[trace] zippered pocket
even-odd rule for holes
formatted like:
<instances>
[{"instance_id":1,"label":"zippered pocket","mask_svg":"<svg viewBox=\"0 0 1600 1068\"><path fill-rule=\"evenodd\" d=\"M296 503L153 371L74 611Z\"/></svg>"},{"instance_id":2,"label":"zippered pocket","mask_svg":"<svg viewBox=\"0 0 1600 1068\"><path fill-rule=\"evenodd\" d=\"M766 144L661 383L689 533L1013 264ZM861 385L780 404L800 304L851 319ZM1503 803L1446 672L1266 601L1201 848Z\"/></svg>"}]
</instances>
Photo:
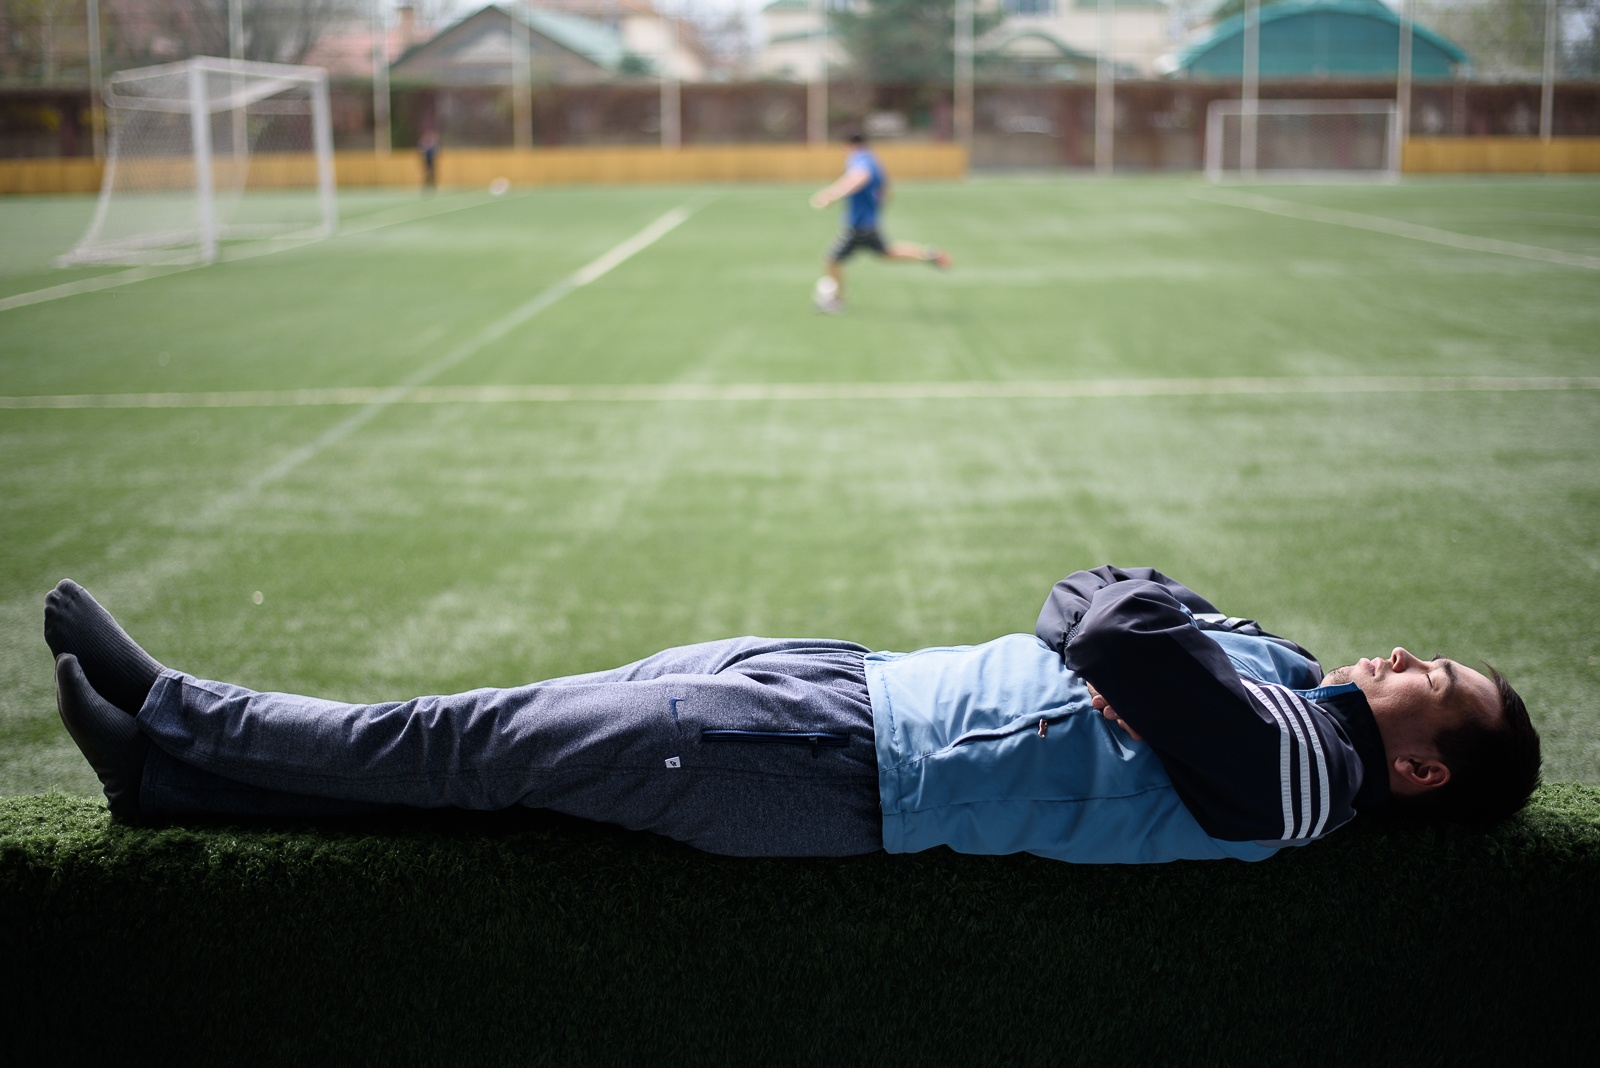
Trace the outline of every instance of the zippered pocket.
<instances>
[{"instance_id":1,"label":"zippered pocket","mask_svg":"<svg viewBox=\"0 0 1600 1068\"><path fill-rule=\"evenodd\" d=\"M1034 733L1041 737L1047 737L1049 727L1070 717L1071 712L1060 712L1053 714L1036 716L1003 728L971 732L949 743L952 748L979 742L1005 739L1022 733Z\"/></svg>"},{"instance_id":2,"label":"zippered pocket","mask_svg":"<svg viewBox=\"0 0 1600 1068\"><path fill-rule=\"evenodd\" d=\"M808 746L814 759L818 756L820 748L841 748L849 745L849 736L842 733L822 731L770 731L727 729L702 729L700 740L704 743L778 744Z\"/></svg>"}]
</instances>

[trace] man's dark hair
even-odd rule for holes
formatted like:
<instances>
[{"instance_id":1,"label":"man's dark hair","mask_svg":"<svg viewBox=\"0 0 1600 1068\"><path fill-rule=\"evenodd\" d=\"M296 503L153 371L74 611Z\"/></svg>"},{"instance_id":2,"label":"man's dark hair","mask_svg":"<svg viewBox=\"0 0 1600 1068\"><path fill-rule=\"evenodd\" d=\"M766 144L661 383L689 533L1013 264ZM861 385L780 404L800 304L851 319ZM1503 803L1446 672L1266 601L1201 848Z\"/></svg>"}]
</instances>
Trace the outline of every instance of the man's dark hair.
<instances>
[{"instance_id":1,"label":"man's dark hair","mask_svg":"<svg viewBox=\"0 0 1600 1068\"><path fill-rule=\"evenodd\" d=\"M1541 753L1539 736L1532 724L1524 701L1494 667L1484 664L1498 689L1502 714L1495 723L1476 715L1439 734L1435 744L1451 775L1445 785L1413 797L1394 798L1397 814L1418 818L1486 822L1508 817L1523 807L1540 782Z\"/></svg>"},{"instance_id":2,"label":"man's dark hair","mask_svg":"<svg viewBox=\"0 0 1600 1068\"><path fill-rule=\"evenodd\" d=\"M850 133L847 139L848 143L856 145L864 144L867 139L865 134L860 131Z\"/></svg>"}]
</instances>

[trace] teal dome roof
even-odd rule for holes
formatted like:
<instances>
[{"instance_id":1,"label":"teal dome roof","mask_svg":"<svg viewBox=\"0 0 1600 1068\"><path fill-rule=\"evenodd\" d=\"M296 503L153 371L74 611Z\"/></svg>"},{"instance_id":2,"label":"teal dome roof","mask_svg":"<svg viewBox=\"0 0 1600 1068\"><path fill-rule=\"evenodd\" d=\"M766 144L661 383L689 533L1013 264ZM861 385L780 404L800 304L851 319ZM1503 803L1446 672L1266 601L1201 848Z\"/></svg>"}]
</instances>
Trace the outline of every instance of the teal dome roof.
<instances>
[{"instance_id":1,"label":"teal dome roof","mask_svg":"<svg viewBox=\"0 0 1600 1068\"><path fill-rule=\"evenodd\" d=\"M1335 75L1356 76L1394 76L1398 73L1400 18L1379 0L1280 0L1259 9L1259 72L1262 78ZM1180 76L1240 78L1243 71L1245 16L1241 14L1225 19L1162 59L1160 70ZM1469 56L1451 41L1413 21L1412 74L1417 79L1450 78Z\"/></svg>"}]
</instances>

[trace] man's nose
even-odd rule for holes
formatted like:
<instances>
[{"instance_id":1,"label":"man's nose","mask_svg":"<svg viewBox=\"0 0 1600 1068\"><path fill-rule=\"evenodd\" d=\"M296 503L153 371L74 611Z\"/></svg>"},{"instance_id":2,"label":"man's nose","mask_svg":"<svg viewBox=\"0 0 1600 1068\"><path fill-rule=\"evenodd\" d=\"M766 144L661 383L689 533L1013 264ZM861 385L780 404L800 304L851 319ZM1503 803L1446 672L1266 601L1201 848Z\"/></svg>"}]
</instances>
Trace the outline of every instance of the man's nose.
<instances>
[{"instance_id":1,"label":"man's nose","mask_svg":"<svg viewBox=\"0 0 1600 1068\"><path fill-rule=\"evenodd\" d=\"M1403 647L1395 647L1391 654L1391 665L1394 670L1401 671L1421 664L1420 660Z\"/></svg>"}]
</instances>

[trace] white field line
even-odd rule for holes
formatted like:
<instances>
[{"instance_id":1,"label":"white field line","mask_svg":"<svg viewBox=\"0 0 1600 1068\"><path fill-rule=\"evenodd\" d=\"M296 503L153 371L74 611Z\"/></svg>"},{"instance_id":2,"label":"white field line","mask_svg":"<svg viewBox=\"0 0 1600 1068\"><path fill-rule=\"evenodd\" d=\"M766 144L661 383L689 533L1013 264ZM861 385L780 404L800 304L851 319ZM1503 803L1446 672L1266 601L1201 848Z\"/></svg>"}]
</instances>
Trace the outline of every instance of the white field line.
<instances>
[{"instance_id":1,"label":"white field line","mask_svg":"<svg viewBox=\"0 0 1600 1068\"><path fill-rule=\"evenodd\" d=\"M108 289L197 268L200 264L138 267L32 291L0 299L0 312L26 306Z\"/></svg>"},{"instance_id":2,"label":"white field line","mask_svg":"<svg viewBox=\"0 0 1600 1068\"><path fill-rule=\"evenodd\" d=\"M406 400L411 392L478 353L581 286L592 283L684 222L692 212L686 205L668 211L643 230L485 327L432 363L421 368L394 386L363 390L344 403L362 406L309 442L292 451L207 510L208 514L232 509L354 431L391 406Z\"/></svg>"},{"instance_id":3,"label":"white field line","mask_svg":"<svg viewBox=\"0 0 1600 1068\"><path fill-rule=\"evenodd\" d=\"M1338 209L1301 204L1261 195L1217 189L1192 192L1197 198L1227 205L1305 221L1311 221L1359 229L1467 250L1498 254L1566 266L1600 271L1600 256L1590 255L1463 234L1407 222Z\"/></svg>"},{"instance_id":4,"label":"white field line","mask_svg":"<svg viewBox=\"0 0 1600 1068\"><path fill-rule=\"evenodd\" d=\"M142 266L61 284L0 299L0 312L26 306L118 287L172 274L199 269L209 265L201 263ZM435 208L436 201L429 201L429 207L421 210L412 205L405 205L342 223L335 238L366 233L378 229L478 206L489 201L488 195L478 194L454 199L449 203ZM320 235L310 236L289 236L252 242L222 250L217 262L236 262L301 247L324 239Z\"/></svg>"},{"instance_id":5,"label":"white field line","mask_svg":"<svg viewBox=\"0 0 1600 1068\"><path fill-rule=\"evenodd\" d=\"M766 384L553 385L424 386L425 382L505 333L576 286L571 280L531 301L401 386L224 392L0 396L0 409L144 409L339 406L367 406L323 435L343 436L381 409L396 404L478 404L700 401L773 401L1071 399L1184 396L1567 391L1600 389L1600 377L1315 377L1293 378L1243 377L1061 381ZM318 451L328 443L320 439L306 448Z\"/></svg>"},{"instance_id":6,"label":"white field line","mask_svg":"<svg viewBox=\"0 0 1600 1068\"><path fill-rule=\"evenodd\" d=\"M247 512L256 505L261 491L392 405L406 399L409 391L466 359L580 286L592 282L623 261L609 252L570 277L541 292L398 386L365 391L342 402L361 406L314 439L293 450L266 469L175 519L175 528L190 535L170 540L165 548L141 557L132 555L148 546L137 534L121 544L110 546L98 565L106 574L96 585L107 590L117 603L128 606L149 605L164 595L172 583L204 566L206 557L224 551L227 540L201 536L214 525L228 520L232 513ZM645 230L658 239L693 213L687 206L668 213ZM646 246L631 238L627 241L635 255Z\"/></svg>"}]
</instances>

